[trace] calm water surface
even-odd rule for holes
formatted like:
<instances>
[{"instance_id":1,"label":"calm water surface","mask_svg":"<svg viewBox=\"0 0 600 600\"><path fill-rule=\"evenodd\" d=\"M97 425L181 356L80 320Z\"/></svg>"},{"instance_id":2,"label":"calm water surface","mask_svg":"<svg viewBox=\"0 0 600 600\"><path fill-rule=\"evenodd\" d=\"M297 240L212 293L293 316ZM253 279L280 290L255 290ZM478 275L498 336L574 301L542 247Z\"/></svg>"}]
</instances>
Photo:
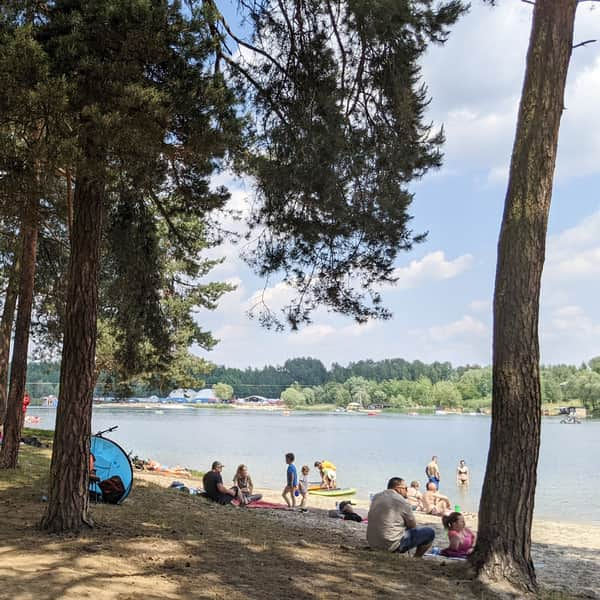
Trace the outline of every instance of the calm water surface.
<instances>
[{"instance_id":1,"label":"calm water surface","mask_svg":"<svg viewBox=\"0 0 600 600\"><path fill-rule=\"evenodd\" d=\"M161 408L162 414L154 412L160 409L94 408L93 432L118 424L119 428L109 436L128 452L156 460L165 465L179 465L206 471L213 460L218 459L226 465L223 475L226 482L232 477L239 462L247 463L256 486L278 489L285 485L285 452L295 452L297 466L311 465L311 481L319 478L312 465L316 459L329 459L337 465L339 486L357 488L357 498L368 499L369 494L382 490L390 476L400 476L408 480L417 479L424 485L424 469L433 454L438 455L442 476L441 491L463 510L477 511L489 441L490 417L461 415L431 416L379 415L371 418L363 414L293 412L287 417L281 412L179 408ZM586 421L579 425L561 425L558 419L545 418L542 427L542 439L535 512L537 518L593 522L600 525L600 473L597 466L600 453L600 421ZM471 470L471 484L467 490L457 488L455 481L456 466L463 457ZM41 415L43 428L54 428L55 410L31 408L28 414Z\"/></svg>"}]
</instances>

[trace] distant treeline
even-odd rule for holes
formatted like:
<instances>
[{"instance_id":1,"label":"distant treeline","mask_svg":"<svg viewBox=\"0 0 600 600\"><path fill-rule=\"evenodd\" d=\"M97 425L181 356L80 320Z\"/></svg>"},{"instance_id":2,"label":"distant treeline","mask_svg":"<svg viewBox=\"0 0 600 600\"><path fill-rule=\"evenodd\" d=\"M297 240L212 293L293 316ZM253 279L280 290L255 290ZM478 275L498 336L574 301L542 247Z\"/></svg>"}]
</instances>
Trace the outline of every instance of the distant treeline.
<instances>
[{"instance_id":1,"label":"distant treeline","mask_svg":"<svg viewBox=\"0 0 600 600\"><path fill-rule=\"evenodd\" d=\"M475 408L490 403L492 388L492 372L489 366L470 365L454 367L448 362L427 364L417 360L411 362L403 359L367 360L352 362L345 366L334 363L328 370L318 358L303 357L286 360L282 366L240 369L218 366L207 376L199 377L197 387L212 387L218 383L229 384L236 398L257 395L273 398L283 397L289 405L333 404L343 406L351 402L358 402L365 406L376 404L402 408L413 406L431 406ZM558 404L579 401L592 411L600 411L600 356L578 366L571 365L541 366L542 402ZM59 363L34 362L29 364L28 385L33 396L37 397L58 392ZM139 385L133 388L137 396L148 396L158 391ZM96 391L99 395L108 392L100 383ZM99 381L107 380L103 374Z\"/></svg>"}]
</instances>

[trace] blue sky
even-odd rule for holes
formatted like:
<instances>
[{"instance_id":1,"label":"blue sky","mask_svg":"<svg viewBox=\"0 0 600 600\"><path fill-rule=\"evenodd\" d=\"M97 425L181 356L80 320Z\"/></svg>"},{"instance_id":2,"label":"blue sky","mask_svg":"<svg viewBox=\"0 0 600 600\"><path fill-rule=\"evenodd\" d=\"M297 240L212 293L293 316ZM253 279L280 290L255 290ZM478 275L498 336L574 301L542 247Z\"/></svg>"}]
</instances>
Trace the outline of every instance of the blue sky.
<instances>
[{"instance_id":1,"label":"blue sky","mask_svg":"<svg viewBox=\"0 0 600 600\"><path fill-rule=\"evenodd\" d=\"M516 0L504 0L494 9L474 0L471 12L458 24L446 46L433 48L422 63L424 77L432 97L428 118L446 128L445 165L414 186L415 197L411 211L414 231L430 231L427 241L397 259L398 284L382 290L384 302L395 314L390 321L373 321L362 326L321 309L314 314L314 323L298 332L267 332L245 314L264 285L237 256L239 247L222 246L212 255L225 257L225 262L210 273L210 280L225 280L237 284L237 289L223 298L216 312L200 311L198 321L221 341L211 353L195 347L194 352L216 363L239 367L281 364L289 357L312 356L326 363L397 357L413 360L487 364L491 363L491 309L497 245L533 6ZM600 354L600 193L600 42L573 50L561 130L542 291L540 325L541 350L543 363L580 363ZM600 37L600 11L583 3L576 22L575 43ZM253 198L248 182L222 175L218 181L231 187L233 205L242 211ZM266 295L272 308L282 307L290 291L274 280L267 283Z\"/></svg>"}]
</instances>

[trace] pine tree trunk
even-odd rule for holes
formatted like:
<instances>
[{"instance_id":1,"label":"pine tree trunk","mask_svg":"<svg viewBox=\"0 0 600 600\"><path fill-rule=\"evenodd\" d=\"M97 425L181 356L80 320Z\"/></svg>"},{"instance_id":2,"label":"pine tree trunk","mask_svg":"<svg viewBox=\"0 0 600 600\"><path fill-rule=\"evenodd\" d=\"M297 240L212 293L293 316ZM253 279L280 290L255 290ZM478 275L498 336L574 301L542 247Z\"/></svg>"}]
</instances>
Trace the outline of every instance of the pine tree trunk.
<instances>
[{"instance_id":1,"label":"pine tree trunk","mask_svg":"<svg viewBox=\"0 0 600 600\"><path fill-rule=\"evenodd\" d=\"M541 424L541 396L539 372L538 318L541 275L545 256L545 243L566 77L572 49L574 21L578 0L536 0L525 76L499 243L494 301L493 390L491 439L479 513L479 535L472 561L482 580L506 582L521 592L534 592L537 585L531 554L531 535Z\"/></svg>"},{"instance_id":2,"label":"pine tree trunk","mask_svg":"<svg viewBox=\"0 0 600 600\"><path fill-rule=\"evenodd\" d=\"M97 323L98 292L104 187L102 183L91 177L80 175L76 181L74 199L74 218L64 336L60 380L60 388L51 467L51 478L48 507L42 523L43 528L53 532L78 531L85 525L93 526L93 522L88 514L88 473L93 390L95 382L95 358Z\"/></svg>"},{"instance_id":3,"label":"pine tree trunk","mask_svg":"<svg viewBox=\"0 0 600 600\"><path fill-rule=\"evenodd\" d=\"M21 247L19 243L15 251L8 285L3 308L3 313L0 322L0 426L4 423L7 405L8 391L8 382L10 351L11 340L19 287L20 259L20 251Z\"/></svg>"},{"instance_id":4,"label":"pine tree trunk","mask_svg":"<svg viewBox=\"0 0 600 600\"><path fill-rule=\"evenodd\" d=\"M4 434L0 456L0 468L12 469L17 467L22 427L22 407L26 381L27 369L27 359L35 277L38 230L37 200L31 202L30 210L23 216L21 233L22 241L22 254L19 281L18 304L10 378L10 391L8 397L6 415L4 423Z\"/></svg>"}]
</instances>

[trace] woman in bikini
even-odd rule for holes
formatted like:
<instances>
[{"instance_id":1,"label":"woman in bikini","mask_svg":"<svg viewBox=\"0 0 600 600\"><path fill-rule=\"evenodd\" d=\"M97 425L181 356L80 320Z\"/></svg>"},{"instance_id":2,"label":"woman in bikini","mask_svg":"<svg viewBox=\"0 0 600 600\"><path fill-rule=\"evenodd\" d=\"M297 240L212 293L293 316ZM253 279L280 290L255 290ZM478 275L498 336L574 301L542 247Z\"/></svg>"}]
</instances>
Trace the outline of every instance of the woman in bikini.
<instances>
[{"instance_id":1,"label":"woman in bikini","mask_svg":"<svg viewBox=\"0 0 600 600\"><path fill-rule=\"evenodd\" d=\"M240 502L240 506L244 506L254 501L260 500L263 496L260 494L253 494L253 483L248 471L247 465L242 464L237 467L236 473L233 479L234 486L237 487L237 498Z\"/></svg>"},{"instance_id":2,"label":"woman in bikini","mask_svg":"<svg viewBox=\"0 0 600 600\"><path fill-rule=\"evenodd\" d=\"M469 483L469 469L466 465L464 459L461 459L457 468L457 485L462 486L467 486Z\"/></svg>"}]
</instances>

